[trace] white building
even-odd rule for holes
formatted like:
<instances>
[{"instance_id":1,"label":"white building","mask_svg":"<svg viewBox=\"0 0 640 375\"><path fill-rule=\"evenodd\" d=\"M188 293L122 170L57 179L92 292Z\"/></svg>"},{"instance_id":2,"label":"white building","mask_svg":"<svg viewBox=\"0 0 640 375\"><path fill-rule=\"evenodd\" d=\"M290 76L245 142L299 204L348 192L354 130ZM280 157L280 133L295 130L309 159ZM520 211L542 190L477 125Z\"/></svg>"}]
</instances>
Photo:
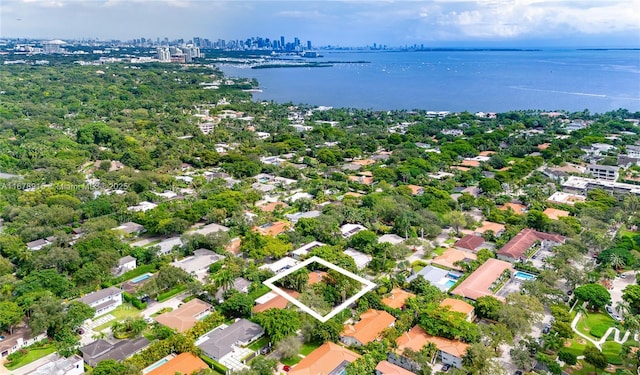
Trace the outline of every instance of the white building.
<instances>
[{"instance_id":1,"label":"white building","mask_svg":"<svg viewBox=\"0 0 640 375\"><path fill-rule=\"evenodd\" d=\"M111 287L97 291L96 291L79 298L79 301L88 305L96 310L94 317L97 317L108 313L114 310L119 306L122 305L122 290L115 287Z\"/></svg>"},{"instance_id":2,"label":"white building","mask_svg":"<svg viewBox=\"0 0 640 375\"><path fill-rule=\"evenodd\" d=\"M28 375L81 375L85 373L84 368L84 362L82 358L76 354L75 354L68 358L61 357L57 355L53 357L53 360L38 367L33 371L28 373Z\"/></svg>"}]
</instances>

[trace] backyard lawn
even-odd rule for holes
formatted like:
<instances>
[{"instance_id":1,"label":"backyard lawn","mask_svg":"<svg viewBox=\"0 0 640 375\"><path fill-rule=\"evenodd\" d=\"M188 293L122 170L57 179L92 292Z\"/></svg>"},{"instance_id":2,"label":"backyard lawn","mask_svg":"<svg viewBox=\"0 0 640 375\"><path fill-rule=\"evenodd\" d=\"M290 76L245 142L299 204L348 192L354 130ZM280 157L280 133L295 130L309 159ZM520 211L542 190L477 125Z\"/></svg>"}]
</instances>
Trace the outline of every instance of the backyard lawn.
<instances>
[{"instance_id":1,"label":"backyard lawn","mask_svg":"<svg viewBox=\"0 0 640 375\"><path fill-rule=\"evenodd\" d=\"M115 310L109 313L115 317L115 319L108 322L100 326L93 328L93 330L97 332L105 329L111 326L114 321L122 321L128 317L138 317L140 314L140 310L136 309L136 308L129 304L123 304L118 306Z\"/></svg>"},{"instance_id":2,"label":"backyard lawn","mask_svg":"<svg viewBox=\"0 0 640 375\"><path fill-rule=\"evenodd\" d=\"M596 330L600 330L604 332L609 327L615 327L615 322L609 315L601 313L588 313L588 315L583 314L575 327L582 333L597 340L601 337L596 337L591 334L591 332L596 326Z\"/></svg>"},{"instance_id":3,"label":"backyard lawn","mask_svg":"<svg viewBox=\"0 0 640 375\"><path fill-rule=\"evenodd\" d=\"M602 346L602 351L607 358L608 363L615 365L622 365L623 363L620 354L621 349L622 345L613 341L607 341Z\"/></svg>"},{"instance_id":4,"label":"backyard lawn","mask_svg":"<svg viewBox=\"0 0 640 375\"><path fill-rule=\"evenodd\" d=\"M42 347L27 349L28 353L22 357L17 360L5 365L6 369L12 370L21 367L34 361L50 354L56 351L54 344L50 344Z\"/></svg>"},{"instance_id":5,"label":"backyard lawn","mask_svg":"<svg viewBox=\"0 0 640 375\"><path fill-rule=\"evenodd\" d=\"M583 352L587 344L586 340L582 338L578 337L567 341L572 345L568 346L565 346L563 350L566 351L573 353L574 355L579 356L583 355Z\"/></svg>"}]
</instances>

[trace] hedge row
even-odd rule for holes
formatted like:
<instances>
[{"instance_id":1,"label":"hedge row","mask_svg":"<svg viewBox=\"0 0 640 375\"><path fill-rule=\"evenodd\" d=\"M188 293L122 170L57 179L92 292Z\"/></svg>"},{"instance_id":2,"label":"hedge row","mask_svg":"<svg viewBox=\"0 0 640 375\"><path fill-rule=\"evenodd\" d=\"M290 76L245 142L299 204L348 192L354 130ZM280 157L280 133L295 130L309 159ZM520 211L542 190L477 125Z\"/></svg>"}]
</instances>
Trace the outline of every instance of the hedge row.
<instances>
[{"instance_id":1,"label":"hedge row","mask_svg":"<svg viewBox=\"0 0 640 375\"><path fill-rule=\"evenodd\" d=\"M159 294L156 299L158 302L162 302L169 299L174 296L186 290L187 286L183 284L184 285L179 285L179 286L166 292Z\"/></svg>"}]
</instances>

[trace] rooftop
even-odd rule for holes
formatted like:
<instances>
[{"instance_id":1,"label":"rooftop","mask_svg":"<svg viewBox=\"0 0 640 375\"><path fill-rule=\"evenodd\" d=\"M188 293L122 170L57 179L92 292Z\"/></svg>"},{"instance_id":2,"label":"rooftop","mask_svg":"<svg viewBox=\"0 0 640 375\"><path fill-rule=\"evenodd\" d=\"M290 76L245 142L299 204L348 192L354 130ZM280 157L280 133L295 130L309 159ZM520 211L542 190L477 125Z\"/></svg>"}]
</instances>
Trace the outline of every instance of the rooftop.
<instances>
[{"instance_id":1,"label":"rooftop","mask_svg":"<svg viewBox=\"0 0 640 375\"><path fill-rule=\"evenodd\" d=\"M568 217L571 213L568 211L552 208L548 208L543 211L543 212L548 218L553 220L557 220L562 217Z\"/></svg>"},{"instance_id":2,"label":"rooftop","mask_svg":"<svg viewBox=\"0 0 640 375\"><path fill-rule=\"evenodd\" d=\"M382 375L414 375L414 373L407 370L403 368L384 360L379 363L378 364L375 369L377 374Z\"/></svg>"},{"instance_id":3,"label":"rooftop","mask_svg":"<svg viewBox=\"0 0 640 375\"><path fill-rule=\"evenodd\" d=\"M261 326L246 319L240 319L229 326L218 327L203 337L203 341L197 344L207 355L214 359L219 359L232 351L234 346L240 343L246 343L262 335L265 332Z\"/></svg>"},{"instance_id":4,"label":"rooftop","mask_svg":"<svg viewBox=\"0 0 640 375\"><path fill-rule=\"evenodd\" d=\"M340 367L346 363L352 363L361 356L341 346L331 342L326 342L308 355L292 368L288 375L332 375L334 370Z\"/></svg>"},{"instance_id":5,"label":"rooftop","mask_svg":"<svg viewBox=\"0 0 640 375\"><path fill-rule=\"evenodd\" d=\"M173 375L178 374L185 375L189 375L202 369L208 369L209 367L203 360L190 353L186 352L178 355L159 367L147 373L146 375Z\"/></svg>"},{"instance_id":6,"label":"rooftop","mask_svg":"<svg viewBox=\"0 0 640 375\"><path fill-rule=\"evenodd\" d=\"M209 304L196 298L182 305L175 310L161 314L155 318L157 322L168 327L176 330L179 332L185 332L194 326L206 314L214 308Z\"/></svg>"},{"instance_id":7,"label":"rooftop","mask_svg":"<svg viewBox=\"0 0 640 375\"><path fill-rule=\"evenodd\" d=\"M465 236L459 240L455 242L454 246L462 248L467 250L474 251L478 250L486 241L480 236L470 234Z\"/></svg>"},{"instance_id":8,"label":"rooftop","mask_svg":"<svg viewBox=\"0 0 640 375\"><path fill-rule=\"evenodd\" d=\"M381 301L383 304L392 308L402 308L405 304L405 303L408 298L415 297L415 295L402 289L398 288L394 288L391 292L389 296L382 299Z\"/></svg>"},{"instance_id":9,"label":"rooftop","mask_svg":"<svg viewBox=\"0 0 640 375\"><path fill-rule=\"evenodd\" d=\"M533 246L536 241L542 241L544 240L559 243L563 243L566 238L558 234L554 234L536 231L530 228L526 228L522 230L498 251L497 254L517 260L525 256L527 250Z\"/></svg>"},{"instance_id":10,"label":"rooftop","mask_svg":"<svg viewBox=\"0 0 640 375\"><path fill-rule=\"evenodd\" d=\"M474 310L474 307L468 303L458 299L450 298L446 298L442 300L439 306L444 307L449 307L450 311L460 312L465 315L467 315Z\"/></svg>"},{"instance_id":11,"label":"rooftop","mask_svg":"<svg viewBox=\"0 0 640 375\"><path fill-rule=\"evenodd\" d=\"M494 295L490 288L495 281L502 275L505 270L512 270L512 265L508 262L496 259L490 258L470 275L450 293L474 300L483 296Z\"/></svg>"},{"instance_id":12,"label":"rooftop","mask_svg":"<svg viewBox=\"0 0 640 375\"><path fill-rule=\"evenodd\" d=\"M476 254L465 251L458 250L453 248L448 248L450 249L445 250L442 255L434 257L431 264L436 264L444 267L450 269L461 270L461 267L455 264L456 262L461 261L467 262L468 261L476 260L477 258Z\"/></svg>"},{"instance_id":13,"label":"rooftop","mask_svg":"<svg viewBox=\"0 0 640 375\"><path fill-rule=\"evenodd\" d=\"M341 335L354 338L364 345L376 339L382 331L390 326L395 322L395 318L387 312L371 309L361 314L359 321L353 325L346 325Z\"/></svg>"}]
</instances>

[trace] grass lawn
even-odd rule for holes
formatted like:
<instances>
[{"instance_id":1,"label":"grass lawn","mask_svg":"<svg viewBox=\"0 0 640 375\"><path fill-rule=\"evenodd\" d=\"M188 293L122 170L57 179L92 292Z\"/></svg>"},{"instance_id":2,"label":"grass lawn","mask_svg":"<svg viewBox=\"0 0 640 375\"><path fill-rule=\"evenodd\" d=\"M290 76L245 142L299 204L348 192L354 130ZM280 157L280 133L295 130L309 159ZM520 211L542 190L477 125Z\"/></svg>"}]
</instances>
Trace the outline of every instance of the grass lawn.
<instances>
[{"instance_id":1,"label":"grass lawn","mask_svg":"<svg viewBox=\"0 0 640 375\"><path fill-rule=\"evenodd\" d=\"M611 327L615 327L615 322L609 315L601 313L589 313L586 316L583 314L577 324L576 327L580 332L591 337L595 339L600 339L591 336L590 332L593 327L600 324L607 325Z\"/></svg>"},{"instance_id":2,"label":"grass lawn","mask_svg":"<svg viewBox=\"0 0 640 375\"><path fill-rule=\"evenodd\" d=\"M587 344L586 340L582 338L575 338L568 341L571 345L567 347L566 345L563 350L566 351L570 352L577 356L578 356L582 355L585 348L586 348Z\"/></svg>"},{"instance_id":3,"label":"grass lawn","mask_svg":"<svg viewBox=\"0 0 640 375\"><path fill-rule=\"evenodd\" d=\"M122 321L128 317L136 317L140 316L140 310L136 309L136 308L129 304L124 304L117 307L114 311L109 313L115 317L115 319L108 322L100 326L93 328L93 330L97 332L105 329L111 326L114 321Z\"/></svg>"},{"instance_id":4,"label":"grass lawn","mask_svg":"<svg viewBox=\"0 0 640 375\"><path fill-rule=\"evenodd\" d=\"M10 370L14 370L15 369L23 366L43 357L56 351L56 350L53 344L38 348L28 349L28 353L24 356L18 360L13 362L10 364L6 364L5 367Z\"/></svg>"},{"instance_id":5,"label":"grass lawn","mask_svg":"<svg viewBox=\"0 0 640 375\"><path fill-rule=\"evenodd\" d=\"M610 364L617 365L621 365L624 363L620 357L620 352L622 345L618 343L614 342L605 342L602 346L603 352L607 358L607 360Z\"/></svg>"},{"instance_id":6,"label":"grass lawn","mask_svg":"<svg viewBox=\"0 0 640 375\"><path fill-rule=\"evenodd\" d=\"M266 337L262 337L253 343L248 346L249 349L256 351L267 345L269 343L269 339Z\"/></svg>"},{"instance_id":7,"label":"grass lawn","mask_svg":"<svg viewBox=\"0 0 640 375\"><path fill-rule=\"evenodd\" d=\"M299 353L305 356L309 355L312 351L319 347L321 345L310 343L304 343Z\"/></svg>"},{"instance_id":8,"label":"grass lawn","mask_svg":"<svg viewBox=\"0 0 640 375\"><path fill-rule=\"evenodd\" d=\"M291 359L282 359L279 361L285 365L292 366L300 362L303 358L299 356L297 356Z\"/></svg>"}]
</instances>

